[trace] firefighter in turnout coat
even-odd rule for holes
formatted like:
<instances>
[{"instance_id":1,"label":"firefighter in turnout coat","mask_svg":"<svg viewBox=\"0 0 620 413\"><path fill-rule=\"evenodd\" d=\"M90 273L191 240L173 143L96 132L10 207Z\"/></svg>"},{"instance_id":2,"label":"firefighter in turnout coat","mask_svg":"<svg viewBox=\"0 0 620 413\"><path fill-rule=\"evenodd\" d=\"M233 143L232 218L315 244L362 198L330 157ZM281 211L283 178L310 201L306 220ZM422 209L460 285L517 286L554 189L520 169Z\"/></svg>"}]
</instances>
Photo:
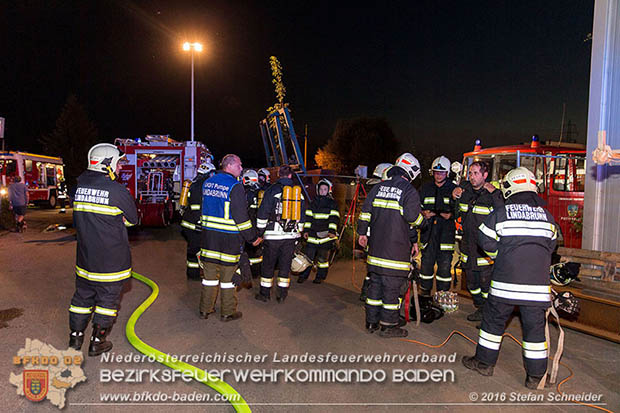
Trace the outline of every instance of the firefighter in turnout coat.
<instances>
[{"instance_id":1,"label":"firefighter in turnout coat","mask_svg":"<svg viewBox=\"0 0 620 413\"><path fill-rule=\"evenodd\" d=\"M88 153L89 164L87 170L79 177L74 202L74 226L77 232L76 289L71 301L69 323L71 328L69 347L81 350L84 338L84 331L93 312L93 328L88 352L89 356L97 356L111 349L113 344L105 339L117 315L121 291L125 281L131 276L131 256L126 226L138 224L138 217L134 199L126 188L114 180L120 169L119 161L123 155L117 147L111 144L104 143L93 146Z\"/></svg>"},{"instance_id":2,"label":"firefighter in turnout coat","mask_svg":"<svg viewBox=\"0 0 620 413\"><path fill-rule=\"evenodd\" d=\"M463 365L489 377L496 363L506 323L513 312L515 306L519 306L523 331L523 360L527 374L525 384L527 388L535 389L547 371L548 349L545 333L545 314L551 300L549 271L552 253L556 245L557 229L552 215L544 208L544 201L536 194L537 186L533 173L522 167L510 170L500 188L506 198L505 207L496 209L479 227L479 243L489 256L495 259L489 296L483 310L483 317L475 357L463 357Z\"/></svg>"},{"instance_id":3,"label":"firefighter in turnout coat","mask_svg":"<svg viewBox=\"0 0 620 413\"><path fill-rule=\"evenodd\" d=\"M311 260L316 260L318 269L313 283L319 284L326 279L329 268L329 253L332 248L337 237L337 232L340 216L337 202L331 197L332 189L332 183L326 179L320 179L316 186L317 195L305 212L306 218L304 225L304 236L307 241L306 247L304 253ZM298 283L303 283L308 277L312 268L308 267L298 278Z\"/></svg>"},{"instance_id":4,"label":"firefighter in turnout coat","mask_svg":"<svg viewBox=\"0 0 620 413\"><path fill-rule=\"evenodd\" d=\"M202 219L201 260L205 262L200 305L200 317L205 319L214 312L218 292L221 288L221 321L229 321L236 320L242 317L242 312L236 311L237 301L235 294L235 287L241 284L241 277L234 272L239 262L243 243L248 242L257 246L262 240L256 236L256 231L249 218L247 208L246 195L241 183L238 179L242 171L242 166L240 158L232 153L224 157L221 162L222 171L208 179L203 183Z\"/></svg>"},{"instance_id":5,"label":"firefighter in turnout coat","mask_svg":"<svg viewBox=\"0 0 620 413\"><path fill-rule=\"evenodd\" d=\"M188 205L182 216L181 227L182 225L182 233L187 241L186 266L186 274L188 279L193 280L200 280L200 269L198 261L197 254L200 250L201 228L200 222L202 205L202 188L204 181L213 175L215 168L213 164L209 162L205 162L198 167L198 172L189 189L188 198Z\"/></svg>"},{"instance_id":6,"label":"firefighter in turnout coat","mask_svg":"<svg viewBox=\"0 0 620 413\"><path fill-rule=\"evenodd\" d=\"M411 254L417 255L417 244L410 242L411 226L416 226L422 223L419 195L411 183L420 173L419 163L413 155L406 153L399 157L388 173L389 179L374 186L363 204L358 223L359 244L363 247L368 246L367 265L370 276L370 284L367 292L366 307L366 330L372 333L381 327L379 334L383 337L404 337L408 335L407 330L400 328L399 317L401 302L400 293L410 271Z\"/></svg>"},{"instance_id":7,"label":"firefighter in turnout coat","mask_svg":"<svg viewBox=\"0 0 620 413\"><path fill-rule=\"evenodd\" d=\"M264 241L262 271L259 293L254 296L257 300L265 302L269 300L273 283L276 264L279 270L277 281L278 291L277 300L280 304L286 299L290 283L290 271L296 243L303 228L305 213L305 202L301 193L301 187L295 184L292 178L293 172L289 165L282 165L279 170L279 180L268 188L265 192L257 214L257 227L260 233L264 234Z\"/></svg>"}]
</instances>

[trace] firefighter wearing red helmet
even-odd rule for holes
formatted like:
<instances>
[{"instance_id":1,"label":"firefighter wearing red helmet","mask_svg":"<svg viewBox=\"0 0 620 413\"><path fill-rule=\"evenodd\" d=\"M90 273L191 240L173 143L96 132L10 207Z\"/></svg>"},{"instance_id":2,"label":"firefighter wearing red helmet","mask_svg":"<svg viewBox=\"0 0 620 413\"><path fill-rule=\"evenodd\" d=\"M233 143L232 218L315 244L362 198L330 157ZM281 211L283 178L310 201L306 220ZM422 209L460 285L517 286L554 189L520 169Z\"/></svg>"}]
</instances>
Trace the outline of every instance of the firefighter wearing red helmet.
<instances>
[{"instance_id":1,"label":"firefighter wearing red helmet","mask_svg":"<svg viewBox=\"0 0 620 413\"><path fill-rule=\"evenodd\" d=\"M138 224L138 217L134 199L126 188L115 180L123 154L115 145L103 143L92 147L88 154L89 165L86 171L80 175L75 195L73 209L74 226L77 232L76 287L69 310L70 335L69 346L79 351L83 343L85 330L92 314L93 329L88 352L89 356L97 356L112 349L112 343L105 338L116 317L120 302L120 296L124 281L131 276L131 257L126 226Z\"/></svg>"},{"instance_id":2,"label":"firefighter wearing red helmet","mask_svg":"<svg viewBox=\"0 0 620 413\"><path fill-rule=\"evenodd\" d=\"M359 236L359 244L363 247L368 246L367 265L370 276L370 284L367 291L366 308L366 329L370 334L381 328L379 335L386 338L395 337L407 337L408 331L402 328L399 318L401 302L401 289L406 282L411 268L411 254L417 254L417 244L412 243L410 235L411 227L423 223L419 195L411 183L420 173L420 164L411 153L405 153L399 157L388 173L388 179L375 185L369 193L363 205L359 218L357 232Z\"/></svg>"},{"instance_id":3,"label":"firefighter wearing red helmet","mask_svg":"<svg viewBox=\"0 0 620 413\"><path fill-rule=\"evenodd\" d=\"M478 233L479 243L489 256L495 260L489 296L483 310L483 316L475 357L463 357L463 365L486 376L491 376L497 360L506 323L512 314L515 306L519 306L523 331L523 360L527 374L525 384L527 388L536 389L547 371L548 349L545 332L545 314L551 303L549 272L551 257L557 238L557 227L551 214L544 208L545 202L537 194L537 183L533 173L524 167L512 169L506 176L501 187L505 199L505 206L495 209L480 226Z\"/></svg>"}]
</instances>

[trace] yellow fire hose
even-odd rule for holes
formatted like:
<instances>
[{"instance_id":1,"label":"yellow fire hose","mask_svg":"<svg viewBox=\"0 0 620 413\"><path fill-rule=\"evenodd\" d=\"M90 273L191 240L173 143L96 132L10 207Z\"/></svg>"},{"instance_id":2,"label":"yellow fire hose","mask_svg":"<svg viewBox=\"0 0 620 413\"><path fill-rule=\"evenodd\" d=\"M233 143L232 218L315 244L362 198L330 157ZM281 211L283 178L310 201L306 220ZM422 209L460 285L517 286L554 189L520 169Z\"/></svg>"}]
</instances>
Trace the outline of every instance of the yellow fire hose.
<instances>
[{"instance_id":1,"label":"yellow fire hose","mask_svg":"<svg viewBox=\"0 0 620 413\"><path fill-rule=\"evenodd\" d=\"M154 357L157 361L166 366L186 374L196 380L212 388L219 393L225 396L225 399L230 402L237 412L244 413L251 412L251 410L241 395L225 382L213 376L209 375L203 370L184 362L172 359L167 355L143 342L135 333L135 327L136 323L140 317L150 306L156 299L159 293L159 288L157 284L148 278L132 271L132 277L142 282L151 288L152 292L148 298L133 312L126 325L126 335L129 342L140 352L148 356Z\"/></svg>"}]
</instances>

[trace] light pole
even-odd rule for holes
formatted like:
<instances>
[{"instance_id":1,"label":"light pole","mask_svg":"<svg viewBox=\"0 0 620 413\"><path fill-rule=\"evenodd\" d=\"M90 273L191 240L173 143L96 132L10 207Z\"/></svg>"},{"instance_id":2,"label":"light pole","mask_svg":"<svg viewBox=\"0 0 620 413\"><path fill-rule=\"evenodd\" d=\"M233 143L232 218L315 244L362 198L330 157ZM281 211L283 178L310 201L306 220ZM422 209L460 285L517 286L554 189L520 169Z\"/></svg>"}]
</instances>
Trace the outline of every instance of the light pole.
<instances>
[{"instance_id":1,"label":"light pole","mask_svg":"<svg viewBox=\"0 0 620 413\"><path fill-rule=\"evenodd\" d=\"M194 142L194 56L195 52L200 52L203 50L203 46L197 42L192 43L186 42L183 45L183 51L190 51L191 55L191 123L190 121L191 127L191 141Z\"/></svg>"}]
</instances>

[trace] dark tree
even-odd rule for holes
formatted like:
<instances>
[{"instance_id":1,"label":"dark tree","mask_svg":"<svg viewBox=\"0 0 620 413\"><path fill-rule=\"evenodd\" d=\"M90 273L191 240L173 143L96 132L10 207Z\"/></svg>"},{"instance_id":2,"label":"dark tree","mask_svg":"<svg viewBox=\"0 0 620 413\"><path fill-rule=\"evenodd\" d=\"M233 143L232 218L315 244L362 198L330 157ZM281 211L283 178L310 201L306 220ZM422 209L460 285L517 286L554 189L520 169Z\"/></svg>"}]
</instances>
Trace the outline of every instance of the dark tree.
<instances>
[{"instance_id":1,"label":"dark tree","mask_svg":"<svg viewBox=\"0 0 620 413\"><path fill-rule=\"evenodd\" d=\"M390 126L385 118L372 118L363 117L352 119L338 120L334 133L325 146L317 151L315 161L321 168L334 170L342 174L352 174L357 165L365 165L369 167L369 176L377 164L384 162L393 163L398 155L398 149L399 145Z\"/></svg>"},{"instance_id":2,"label":"dark tree","mask_svg":"<svg viewBox=\"0 0 620 413\"><path fill-rule=\"evenodd\" d=\"M75 185L77 177L86 169L88 163L87 159L88 149L98 142L98 133L94 124L89 120L88 115L85 109L78 101L76 95L70 94L56 122L54 130L49 134L44 135L39 139L39 143L43 146L46 154L58 156L62 157L65 165L64 171L67 182L70 186Z\"/></svg>"}]
</instances>

